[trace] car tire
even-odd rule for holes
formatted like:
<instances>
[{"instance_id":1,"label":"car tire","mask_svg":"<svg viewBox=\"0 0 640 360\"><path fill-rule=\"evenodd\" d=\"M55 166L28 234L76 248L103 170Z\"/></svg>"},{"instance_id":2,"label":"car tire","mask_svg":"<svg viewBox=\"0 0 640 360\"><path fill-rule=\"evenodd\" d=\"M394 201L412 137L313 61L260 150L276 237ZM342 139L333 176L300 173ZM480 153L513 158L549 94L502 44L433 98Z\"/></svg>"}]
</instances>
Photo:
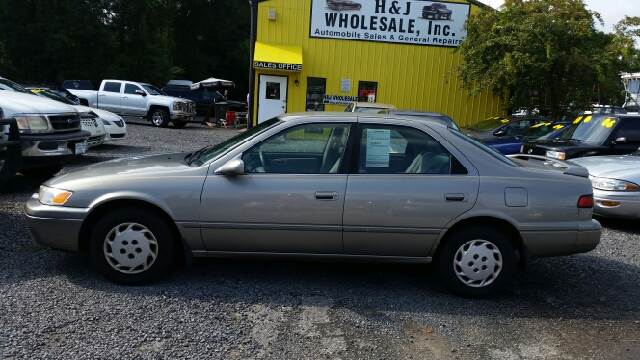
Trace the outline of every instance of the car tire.
<instances>
[{"instance_id":1,"label":"car tire","mask_svg":"<svg viewBox=\"0 0 640 360\"><path fill-rule=\"evenodd\" d=\"M21 169L19 172L26 177L34 179L43 182L55 176L62 169L62 165L49 165L51 166L29 168L25 169Z\"/></svg>"},{"instance_id":2,"label":"car tire","mask_svg":"<svg viewBox=\"0 0 640 360\"><path fill-rule=\"evenodd\" d=\"M161 128L165 128L169 125L170 121L170 115L168 110L160 108L156 108L151 110L149 115L149 119L154 126Z\"/></svg>"},{"instance_id":3,"label":"car tire","mask_svg":"<svg viewBox=\"0 0 640 360\"><path fill-rule=\"evenodd\" d=\"M188 122L184 121L172 121L174 128L181 129L185 128L188 124Z\"/></svg>"},{"instance_id":4,"label":"car tire","mask_svg":"<svg viewBox=\"0 0 640 360\"><path fill-rule=\"evenodd\" d=\"M159 216L154 213L144 209L127 208L111 212L101 219L94 225L90 240L90 258L93 265L100 273L113 282L129 285L139 285L151 282L165 275L173 268L177 247L173 229Z\"/></svg>"},{"instance_id":5,"label":"car tire","mask_svg":"<svg viewBox=\"0 0 640 360\"><path fill-rule=\"evenodd\" d=\"M435 265L444 284L454 293L465 297L476 298L492 295L500 291L506 284L510 283L517 268L516 253L510 240L504 233L495 228L484 226L471 226L463 229L457 230L442 243L435 260Z\"/></svg>"}]
</instances>

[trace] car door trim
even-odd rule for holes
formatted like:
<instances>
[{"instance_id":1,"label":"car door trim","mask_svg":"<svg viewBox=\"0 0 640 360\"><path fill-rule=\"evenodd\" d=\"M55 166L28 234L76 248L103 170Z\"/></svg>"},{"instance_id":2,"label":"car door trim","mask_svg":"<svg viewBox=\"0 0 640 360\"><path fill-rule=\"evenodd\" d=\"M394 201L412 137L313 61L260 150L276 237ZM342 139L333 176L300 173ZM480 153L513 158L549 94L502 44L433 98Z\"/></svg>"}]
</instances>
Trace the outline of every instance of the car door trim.
<instances>
[{"instance_id":1,"label":"car door trim","mask_svg":"<svg viewBox=\"0 0 640 360\"><path fill-rule=\"evenodd\" d=\"M425 228L401 227L393 227L371 226L355 226L349 225L343 227L343 232L353 232L360 233L364 232L379 233L392 233L399 234L397 233L408 234L432 234L436 235L441 233L441 229Z\"/></svg>"},{"instance_id":2,"label":"car door trim","mask_svg":"<svg viewBox=\"0 0 640 360\"><path fill-rule=\"evenodd\" d=\"M433 258L429 256L421 257L391 256L375 255L340 254L293 253L271 252L252 252L230 251L216 251L196 250L192 252L194 257L201 258L212 257L235 258L279 258L277 257L288 258L317 259L322 260L344 260L355 261L359 260L363 261L376 262L417 263L422 264L432 262Z\"/></svg>"},{"instance_id":3,"label":"car door trim","mask_svg":"<svg viewBox=\"0 0 640 360\"><path fill-rule=\"evenodd\" d=\"M331 232L342 231L342 226L338 225L326 225L304 224L276 224L254 223L227 223L223 222L219 223L204 222L199 224L199 227L206 229L230 229L253 230L283 230L306 231L326 231Z\"/></svg>"}]
</instances>

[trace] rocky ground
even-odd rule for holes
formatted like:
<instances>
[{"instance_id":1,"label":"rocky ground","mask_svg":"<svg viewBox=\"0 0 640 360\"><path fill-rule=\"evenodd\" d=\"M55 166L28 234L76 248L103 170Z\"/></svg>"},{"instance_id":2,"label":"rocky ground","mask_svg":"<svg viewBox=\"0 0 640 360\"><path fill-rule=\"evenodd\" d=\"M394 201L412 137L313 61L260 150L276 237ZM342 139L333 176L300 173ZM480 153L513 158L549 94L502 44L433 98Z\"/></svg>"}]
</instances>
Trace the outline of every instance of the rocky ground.
<instances>
[{"instance_id":1,"label":"rocky ground","mask_svg":"<svg viewBox=\"0 0 640 360\"><path fill-rule=\"evenodd\" d=\"M635 222L606 222L601 246L592 253L564 258L537 260L518 276L512 288L496 298L469 301L449 294L440 286L436 274L426 265L363 264L213 260L201 261L152 286L126 287L110 284L91 270L83 257L41 248L30 241L22 211L23 204L39 184L18 176L0 191L0 359L75 358L161 358L279 359L296 358L325 359L479 359L640 359L640 226ZM210 129L195 125L183 130L154 128L145 124L130 122L130 138L116 145L102 146L69 167L125 156L192 150L230 137L236 130Z\"/></svg>"}]
</instances>

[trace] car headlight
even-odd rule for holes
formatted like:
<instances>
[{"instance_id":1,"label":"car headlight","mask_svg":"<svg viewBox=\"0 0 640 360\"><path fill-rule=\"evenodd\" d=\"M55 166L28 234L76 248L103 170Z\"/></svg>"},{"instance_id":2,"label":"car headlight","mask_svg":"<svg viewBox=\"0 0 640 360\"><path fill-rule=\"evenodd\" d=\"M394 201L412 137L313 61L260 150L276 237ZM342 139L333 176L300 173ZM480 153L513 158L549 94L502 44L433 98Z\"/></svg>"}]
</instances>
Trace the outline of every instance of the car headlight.
<instances>
[{"instance_id":1,"label":"car headlight","mask_svg":"<svg viewBox=\"0 0 640 360\"><path fill-rule=\"evenodd\" d=\"M596 189L600 190L609 191L640 191L640 186L634 183L620 180L605 178L591 177L592 186Z\"/></svg>"},{"instance_id":2,"label":"car headlight","mask_svg":"<svg viewBox=\"0 0 640 360\"><path fill-rule=\"evenodd\" d=\"M46 117L42 116L15 116L18 128L21 133L38 133L49 132L50 128L49 123Z\"/></svg>"},{"instance_id":3,"label":"car headlight","mask_svg":"<svg viewBox=\"0 0 640 360\"><path fill-rule=\"evenodd\" d=\"M102 121L104 125L109 126L115 125L113 124L107 120L101 118Z\"/></svg>"},{"instance_id":4,"label":"car headlight","mask_svg":"<svg viewBox=\"0 0 640 360\"><path fill-rule=\"evenodd\" d=\"M38 196L40 203L46 205L57 206L61 206L65 205L72 195L73 193L70 191L53 188L45 186L41 186L39 192Z\"/></svg>"},{"instance_id":5,"label":"car headlight","mask_svg":"<svg viewBox=\"0 0 640 360\"><path fill-rule=\"evenodd\" d=\"M566 154L565 152L555 151L547 151L546 153L546 157L548 158L560 160L566 160Z\"/></svg>"}]
</instances>

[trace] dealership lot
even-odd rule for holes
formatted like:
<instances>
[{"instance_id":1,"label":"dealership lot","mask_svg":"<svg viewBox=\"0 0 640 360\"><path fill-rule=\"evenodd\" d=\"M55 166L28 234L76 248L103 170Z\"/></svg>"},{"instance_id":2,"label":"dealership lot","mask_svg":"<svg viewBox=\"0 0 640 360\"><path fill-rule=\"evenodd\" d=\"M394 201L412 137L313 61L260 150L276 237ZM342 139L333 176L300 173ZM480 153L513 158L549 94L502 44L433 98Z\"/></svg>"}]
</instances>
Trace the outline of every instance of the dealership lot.
<instances>
[{"instance_id":1,"label":"dealership lot","mask_svg":"<svg viewBox=\"0 0 640 360\"><path fill-rule=\"evenodd\" d=\"M214 260L200 261L153 286L123 287L106 282L93 271L82 257L41 248L30 241L22 208L27 198L38 188L36 184L18 176L0 197L0 358L93 358L114 357L137 358L389 358L493 358L500 359L639 358L640 350L640 231L634 222L606 221L601 245L594 252L578 256L533 261L506 294L488 300L467 300L456 297L443 290L428 265L353 264ZM99 147L70 167L128 156L192 150L231 137L236 130L208 129L195 124L184 130L154 128L142 122L129 122L129 138L121 143Z\"/></svg>"}]
</instances>

